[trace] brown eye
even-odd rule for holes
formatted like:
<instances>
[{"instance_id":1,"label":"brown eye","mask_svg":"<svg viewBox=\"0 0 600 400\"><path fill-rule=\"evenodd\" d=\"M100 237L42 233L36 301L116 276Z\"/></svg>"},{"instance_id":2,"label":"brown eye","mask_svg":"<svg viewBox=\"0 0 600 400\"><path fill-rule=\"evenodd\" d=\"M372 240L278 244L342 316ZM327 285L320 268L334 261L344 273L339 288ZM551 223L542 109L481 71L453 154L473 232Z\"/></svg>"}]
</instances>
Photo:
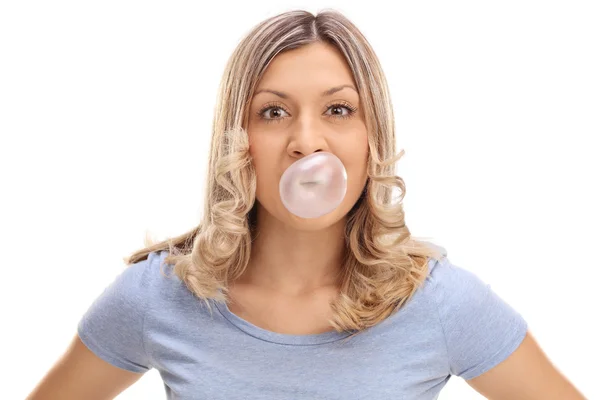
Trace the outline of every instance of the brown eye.
<instances>
[{"instance_id":1,"label":"brown eye","mask_svg":"<svg viewBox=\"0 0 600 400\"><path fill-rule=\"evenodd\" d=\"M334 115L343 116L347 115L343 113L344 108L345 109L348 110L348 115L350 112L351 111L347 108L346 107L337 105L338 106L333 106L329 109L337 111L340 111L332 114Z\"/></svg>"},{"instance_id":2,"label":"brown eye","mask_svg":"<svg viewBox=\"0 0 600 400\"><path fill-rule=\"evenodd\" d=\"M267 114L269 117L273 117L275 118L280 117L283 111L281 108L275 107L268 110L267 109Z\"/></svg>"},{"instance_id":3,"label":"brown eye","mask_svg":"<svg viewBox=\"0 0 600 400\"><path fill-rule=\"evenodd\" d=\"M327 109L330 110L336 110L340 112L338 113L334 113L332 117L340 119L345 119L349 118L355 113L357 109L356 108L349 105L340 103L337 103L332 105ZM347 112L345 115L343 112L344 108L345 110L346 108Z\"/></svg>"},{"instance_id":4,"label":"brown eye","mask_svg":"<svg viewBox=\"0 0 600 400\"><path fill-rule=\"evenodd\" d=\"M281 116L282 112L288 114L281 106L276 106L268 105L260 110L257 114L258 114L259 118L263 120L268 123L273 122L279 122L283 119ZM265 118L265 114L267 115Z\"/></svg>"}]
</instances>

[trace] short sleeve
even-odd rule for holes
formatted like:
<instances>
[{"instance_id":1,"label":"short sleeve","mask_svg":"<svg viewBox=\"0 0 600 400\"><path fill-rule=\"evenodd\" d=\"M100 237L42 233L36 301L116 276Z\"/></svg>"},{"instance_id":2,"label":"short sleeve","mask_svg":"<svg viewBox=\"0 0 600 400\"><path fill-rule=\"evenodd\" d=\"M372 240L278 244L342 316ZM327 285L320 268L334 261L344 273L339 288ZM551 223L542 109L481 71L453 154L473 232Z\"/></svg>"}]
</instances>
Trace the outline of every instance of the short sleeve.
<instances>
[{"instance_id":1,"label":"short sleeve","mask_svg":"<svg viewBox=\"0 0 600 400\"><path fill-rule=\"evenodd\" d=\"M434 284L434 297L436 301L441 325L445 336L448 353L450 373L468 380L484 373L504 360L517 349L525 337L529 325L521 314L492 290L491 285L484 282L477 275L470 271L453 264L446 258L434 266L431 274Z\"/></svg>"},{"instance_id":2,"label":"short sleeve","mask_svg":"<svg viewBox=\"0 0 600 400\"><path fill-rule=\"evenodd\" d=\"M147 272L153 253L148 258L126 267L104 290L93 302L78 323L77 332L82 342L96 355L114 366L130 371L140 373L147 372L151 367L149 358L146 353L144 343L144 324L148 291Z\"/></svg>"}]
</instances>

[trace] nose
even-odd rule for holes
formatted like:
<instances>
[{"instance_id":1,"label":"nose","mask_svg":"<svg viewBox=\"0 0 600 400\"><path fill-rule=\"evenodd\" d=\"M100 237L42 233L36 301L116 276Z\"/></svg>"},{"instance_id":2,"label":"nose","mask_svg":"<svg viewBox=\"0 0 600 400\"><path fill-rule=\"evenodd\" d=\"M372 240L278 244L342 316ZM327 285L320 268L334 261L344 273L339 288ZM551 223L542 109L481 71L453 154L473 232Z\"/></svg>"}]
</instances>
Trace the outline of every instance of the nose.
<instances>
[{"instance_id":1,"label":"nose","mask_svg":"<svg viewBox=\"0 0 600 400\"><path fill-rule=\"evenodd\" d=\"M324 127L319 126L315 119L307 117L308 118L300 119L291 130L290 141L288 147L288 153L292 157L297 158L301 158L320 151L329 151L324 133Z\"/></svg>"}]
</instances>

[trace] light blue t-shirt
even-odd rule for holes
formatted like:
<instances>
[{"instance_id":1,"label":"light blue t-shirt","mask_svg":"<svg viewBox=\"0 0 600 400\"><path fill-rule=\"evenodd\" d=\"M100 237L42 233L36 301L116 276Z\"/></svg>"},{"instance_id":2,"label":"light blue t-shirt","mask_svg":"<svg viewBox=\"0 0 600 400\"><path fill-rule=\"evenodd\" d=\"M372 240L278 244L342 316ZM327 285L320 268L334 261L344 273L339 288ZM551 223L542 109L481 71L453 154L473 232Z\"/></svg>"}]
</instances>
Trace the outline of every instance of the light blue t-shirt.
<instances>
[{"instance_id":1,"label":"light blue t-shirt","mask_svg":"<svg viewBox=\"0 0 600 400\"><path fill-rule=\"evenodd\" d=\"M128 267L96 298L78 324L77 331L82 341L100 358L125 370L143 372L156 367L163 381L167 399L180 400L205 399L215 400L376 399L434 400L453 374L468 380L487 371L508 357L524 339L528 325L522 316L473 273L451 263L444 249L442 262L429 259L430 272L424 284L400 310L382 322L348 341L343 341L350 333L329 332L310 335L294 335L271 332L248 322L229 311L228 307L211 300L214 306L212 315L202 300L193 295L166 264L163 270L169 277L162 276L159 267L168 251L150 253L149 257Z\"/></svg>"}]
</instances>

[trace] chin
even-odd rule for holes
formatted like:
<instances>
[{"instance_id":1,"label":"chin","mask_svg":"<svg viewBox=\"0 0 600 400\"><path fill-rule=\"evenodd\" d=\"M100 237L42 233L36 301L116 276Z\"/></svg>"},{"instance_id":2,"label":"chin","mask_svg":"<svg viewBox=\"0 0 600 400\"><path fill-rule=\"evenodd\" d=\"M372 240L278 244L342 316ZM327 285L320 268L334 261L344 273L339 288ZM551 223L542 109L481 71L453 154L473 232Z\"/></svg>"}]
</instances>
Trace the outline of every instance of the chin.
<instances>
[{"instance_id":1,"label":"chin","mask_svg":"<svg viewBox=\"0 0 600 400\"><path fill-rule=\"evenodd\" d=\"M297 230L306 232L323 230L340 223L345 220L352 207L352 202L348 203L345 201L337 207L328 213L315 218L304 218L296 215L289 211L280 201L272 202L267 202L265 208L265 203L261 203L257 195L257 213L263 215L262 219L274 219L285 225Z\"/></svg>"},{"instance_id":2,"label":"chin","mask_svg":"<svg viewBox=\"0 0 600 400\"><path fill-rule=\"evenodd\" d=\"M328 213L316 218L302 218L290 212L284 207L282 206L285 217L285 223L299 230L306 231L317 231L325 229L340 222L340 221L345 219L347 212L345 212L339 207Z\"/></svg>"}]
</instances>

